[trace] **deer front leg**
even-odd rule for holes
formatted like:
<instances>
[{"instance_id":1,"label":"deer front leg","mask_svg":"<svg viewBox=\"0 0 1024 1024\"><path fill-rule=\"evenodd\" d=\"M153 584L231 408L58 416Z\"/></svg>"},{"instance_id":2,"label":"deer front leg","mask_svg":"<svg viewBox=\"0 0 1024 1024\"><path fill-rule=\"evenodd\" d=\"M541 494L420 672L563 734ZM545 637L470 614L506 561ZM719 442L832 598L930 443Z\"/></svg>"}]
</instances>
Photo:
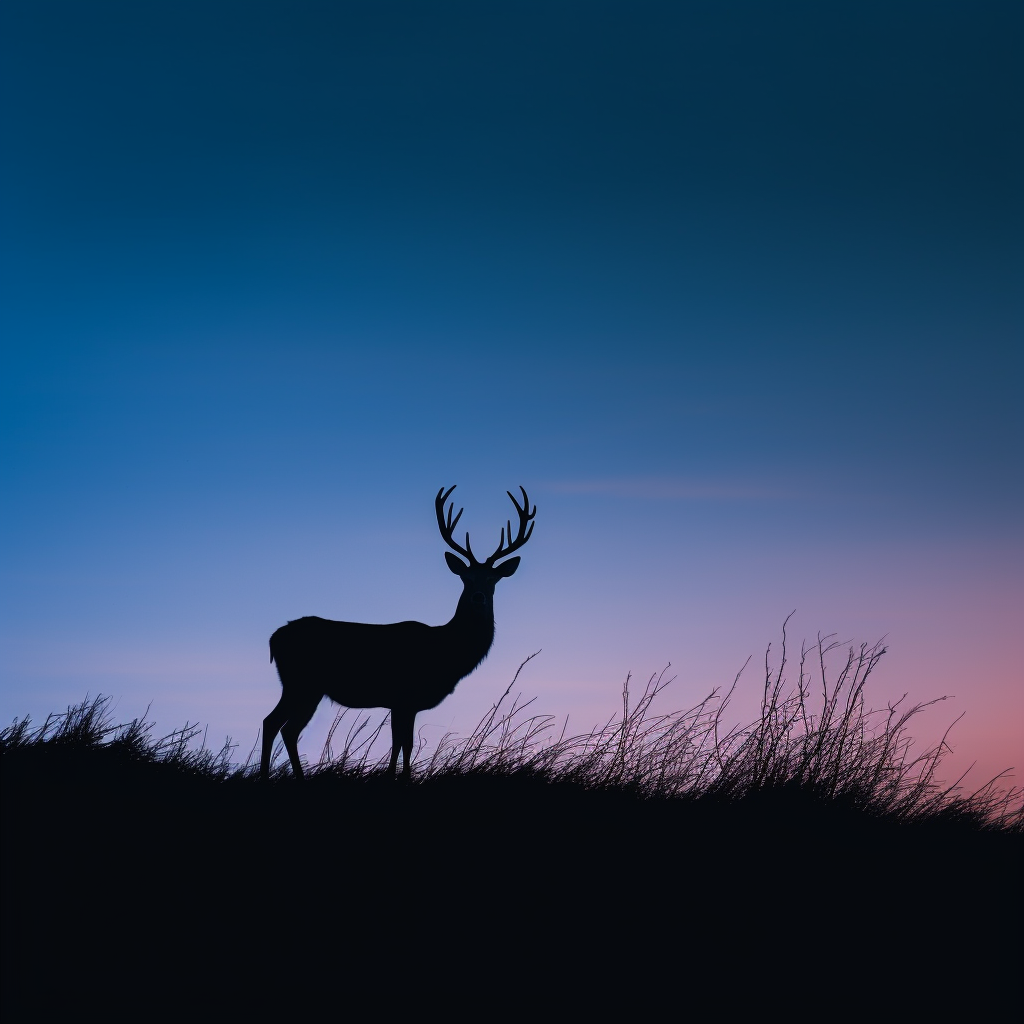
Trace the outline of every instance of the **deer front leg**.
<instances>
[{"instance_id":1,"label":"deer front leg","mask_svg":"<svg viewBox=\"0 0 1024 1024\"><path fill-rule=\"evenodd\" d=\"M410 773L410 759L412 748L415 716L416 712L397 709L392 709L392 753L389 768L389 772L392 777L396 776L398 755L401 748L403 756L403 765L402 780L408 780Z\"/></svg>"}]
</instances>

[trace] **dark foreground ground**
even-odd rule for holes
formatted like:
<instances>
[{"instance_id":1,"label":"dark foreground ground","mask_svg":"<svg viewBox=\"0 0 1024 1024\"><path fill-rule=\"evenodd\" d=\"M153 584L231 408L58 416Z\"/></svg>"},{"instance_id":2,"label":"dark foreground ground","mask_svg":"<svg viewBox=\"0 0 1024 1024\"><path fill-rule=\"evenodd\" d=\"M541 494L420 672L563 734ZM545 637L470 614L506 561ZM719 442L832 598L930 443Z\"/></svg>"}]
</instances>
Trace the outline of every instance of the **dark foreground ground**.
<instances>
[{"instance_id":1,"label":"dark foreground ground","mask_svg":"<svg viewBox=\"0 0 1024 1024\"><path fill-rule=\"evenodd\" d=\"M307 784L190 778L171 765L127 763L110 753L28 749L2 757L2 1013L7 1024L29 1021L669 1021L1020 1021L1022 836L953 826L896 826L792 796L729 805L652 801L525 780L472 776L405 787L377 779L312 778Z\"/></svg>"}]
</instances>

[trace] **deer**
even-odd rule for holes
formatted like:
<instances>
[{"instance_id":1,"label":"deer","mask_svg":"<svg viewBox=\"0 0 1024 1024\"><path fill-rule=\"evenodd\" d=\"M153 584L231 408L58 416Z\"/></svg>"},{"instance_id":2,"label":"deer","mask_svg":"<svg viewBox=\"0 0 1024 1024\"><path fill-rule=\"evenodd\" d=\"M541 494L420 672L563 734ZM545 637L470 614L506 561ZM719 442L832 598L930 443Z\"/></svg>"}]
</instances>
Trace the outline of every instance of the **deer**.
<instances>
[{"instance_id":1,"label":"deer","mask_svg":"<svg viewBox=\"0 0 1024 1024\"><path fill-rule=\"evenodd\" d=\"M482 562L474 556L467 531L464 547L452 537L464 509L453 516L454 501L443 509L456 486L440 488L435 499L435 512L442 539L451 550L444 553L448 568L463 581L463 590L451 621L434 627L417 621L377 624L330 620L311 615L290 621L272 634L269 642L271 663L275 663L283 692L278 703L263 721L260 778L269 779L273 743L280 732L296 779L305 777L296 743L324 696L348 708L383 708L390 709L392 744L388 774L395 779L399 749L403 758L402 780L408 782L416 714L436 707L484 660L491 648L495 632L493 598L497 582L516 573L521 556L507 557L531 539L536 514L522 485L522 506L510 491L506 491L518 513L518 532L513 539L511 519L507 520L496 550Z\"/></svg>"}]
</instances>

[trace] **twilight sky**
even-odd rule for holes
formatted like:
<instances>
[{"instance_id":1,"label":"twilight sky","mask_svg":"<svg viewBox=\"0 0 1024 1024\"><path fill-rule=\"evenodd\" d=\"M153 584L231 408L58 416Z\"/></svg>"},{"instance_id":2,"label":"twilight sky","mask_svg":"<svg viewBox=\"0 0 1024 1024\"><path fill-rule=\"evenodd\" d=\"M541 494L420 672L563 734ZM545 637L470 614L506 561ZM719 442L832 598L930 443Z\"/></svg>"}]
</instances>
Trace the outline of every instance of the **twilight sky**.
<instances>
[{"instance_id":1,"label":"twilight sky","mask_svg":"<svg viewBox=\"0 0 1024 1024\"><path fill-rule=\"evenodd\" d=\"M162 731L195 719L248 750L280 689L266 646L274 628L305 613L361 621L447 621L459 593L433 519L433 494L452 483L478 550L495 545L519 483L539 508L520 571L496 592L497 640L486 663L419 723L428 739L473 725L532 651L522 690L581 731L615 712L626 672L644 678L671 660L676 677L663 708L687 706L731 679L750 653L756 663L792 608L791 636L889 641L870 699L954 697L921 719L920 741L933 741L959 713L949 774L977 760L976 782L1014 764L1024 776L1022 369L1024 250L1023 9L1019 3L313 3L5 2L1 15L0 364L0 720L59 709L97 691L114 695L121 718L150 711ZM313 759L332 713L325 703L300 746ZM736 705L737 719L754 710L759 676L752 665Z\"/></svg>"}]
</instances>

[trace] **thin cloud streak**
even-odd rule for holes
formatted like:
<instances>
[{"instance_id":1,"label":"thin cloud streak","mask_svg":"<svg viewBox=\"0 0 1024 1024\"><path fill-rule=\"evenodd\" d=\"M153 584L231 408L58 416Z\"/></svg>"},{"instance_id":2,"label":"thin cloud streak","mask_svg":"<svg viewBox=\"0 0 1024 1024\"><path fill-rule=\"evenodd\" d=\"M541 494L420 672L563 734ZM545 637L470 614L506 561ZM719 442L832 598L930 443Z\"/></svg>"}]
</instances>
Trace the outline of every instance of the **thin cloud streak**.
<instances>
[{"instance_id":1,"label":"thin cloud streak","mask_svg":"<svg viewBox=\"0 0 1024 1024\"><path fill-rule=\"evenodd\" d=\"M745 482L710 482L677 477L643 477L639 478L608 478L547 482L544 489L564 494L600 494L649 500L743 501L791 499L800 496L791 491Z\"/></svg>"}]
</instances>

